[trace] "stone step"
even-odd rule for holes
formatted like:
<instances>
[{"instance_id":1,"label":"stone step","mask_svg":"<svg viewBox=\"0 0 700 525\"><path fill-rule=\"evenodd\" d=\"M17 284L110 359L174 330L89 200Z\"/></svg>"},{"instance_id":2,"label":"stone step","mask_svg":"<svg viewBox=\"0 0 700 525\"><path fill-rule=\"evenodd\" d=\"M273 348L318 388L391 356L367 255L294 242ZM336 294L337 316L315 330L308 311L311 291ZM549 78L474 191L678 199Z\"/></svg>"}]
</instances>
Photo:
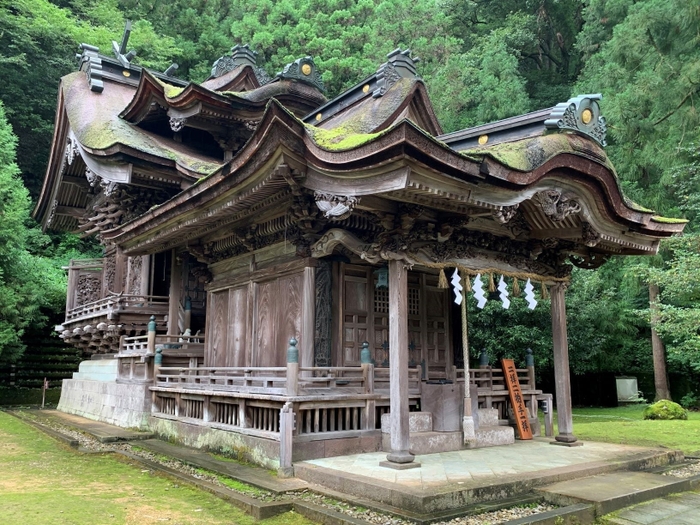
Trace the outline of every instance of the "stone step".
<instances>
[{"instance_id":1,"label":"stone step","mask_svg":"<svg viewBox=\"0 0 700 525\"><path fill-rule=\"evenodd\" d=\"M464 448L462 432L431 432L415 432L410 434L409 439L409 451L415 455L420 455L454 451ZM391 450L390 433L382 433L382 449L387 452Z\"/></svg>"},{"instance_id":2,"label":"stone step","mask_svg":"<svg viewBox=\"0 0 700 525\"><path fill-rule=\"evenodd\" d=\"M515 433L513 428L508 426L481 426L475 431L476 441L473 448L477 448L504 445L513 444L515 441Z\"/></svg>"},{"instance_id":3,"label":"stone step","mask_svg":"<svg viewBox=\"0 0 700 525\"><path fill-rule=\"evenodd\" d=\"M432 413L428 412L409 412L409 432L413 433L418 432L429 432L433 431L433 424ZM389 434L391 431L390 413L382 414L381 423L381 430L383 434Z\"/></svg>"},{"instance_id":4,"label":"stone step","mask_svg":"<svg viewBox=\"0 0 700 525\"><path fill-rule=\"evenodd\" d=\"M481 408L477 410L478 422L479 427L483 426L487 427L498 426L499 424L498 410L493 408Z\"/></svg>"},{"instance_id":5,"label":"stone step","mask_svg":"<svg viewBox=\"0 0 700 525\"><path fill-rule=\"evenodd\" d=\"M678 478L645 472L619 471L573 480L560 482L539 489L545 500L560 505L567 505L584 502L594 504L598 516L610 513L625 507L674 493L690 490L698 485L700 479L686 478Z\"/></svg>"}]
</instances>

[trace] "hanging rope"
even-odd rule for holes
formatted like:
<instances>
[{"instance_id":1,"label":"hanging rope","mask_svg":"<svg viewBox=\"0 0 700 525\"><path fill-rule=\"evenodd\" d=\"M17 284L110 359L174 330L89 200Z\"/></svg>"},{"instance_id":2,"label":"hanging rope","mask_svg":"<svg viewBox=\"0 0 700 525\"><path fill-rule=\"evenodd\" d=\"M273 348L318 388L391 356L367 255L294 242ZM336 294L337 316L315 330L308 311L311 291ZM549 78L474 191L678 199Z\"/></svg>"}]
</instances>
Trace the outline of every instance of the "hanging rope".
<instances>
[{"instance_id":1,"label":"hanging rope","mask_svg":"<svg viewBox=\"0 0 700 525\"><path fill-rule=\"evenodd\" d=\"M467 304L466 289L465 286L462 291L463 297L461 305L462 342L463 346L464 373L465 381L465 400L470 398L469 352L468 333ZM465 411L469 410L469 414L465 413L467 415L471 415L471 403L467 402L465 405ZM469 283L469 278L467 277L465 282Z\"/></svg>"},{"instance_id":2,"label":"hanging rope","mask_svg":"<svg viewBox=\"0 0 700 525\"><path fill-rule=\"evenodd\" d=\"M517 278L513 278L512 293L513 296L519 296L521 293L520 286Z\"/></svg>"},{"instance_id":3,"label":"hanging rope","mask_svg":"<svg viewBox=\"0 0 700 525\"><path fill-rule=\"evenodd\" d=\"M475 276L480 273L483 277L487 274L499 274L505 277L516 278L526 282L529 279L535 282L539 282L543 284L546 282L566 283L570 282L570 277L553 277L549 276L545 277L533 273L523 272L512 272L494 268L487 268L476 270L462 266L453 262L447 263L434 263L421 261L416 263L417 266L422 266L428 268L440 269L451 268L457 268L461 276Z\"/></svg>"},{"instance_id":4,"label":"hanging rope","mask_svg":"<svg viewBox=\"0 0 700 525\"><path fill-rule=\"evenodd\" d=\"M440 268L440 270L438 280L438 288L442 289L446 289L449 288L449 285L443 268Z\"/></svg>"}]
</instances>

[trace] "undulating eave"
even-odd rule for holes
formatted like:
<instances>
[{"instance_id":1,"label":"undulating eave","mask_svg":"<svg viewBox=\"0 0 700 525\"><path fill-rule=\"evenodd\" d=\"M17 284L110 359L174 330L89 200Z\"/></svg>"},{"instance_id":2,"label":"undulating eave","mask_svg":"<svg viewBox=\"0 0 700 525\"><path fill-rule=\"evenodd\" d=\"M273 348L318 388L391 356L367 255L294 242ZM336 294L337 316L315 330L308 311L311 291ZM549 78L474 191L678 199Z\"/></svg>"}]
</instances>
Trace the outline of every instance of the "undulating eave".
<instances>
[{"instance_id":1,"label":"undulating eave","mask_svg":"<svg viewBox=\"0 0 700 525\"><path fill-rule=\"evenodd\" d=\"M268 162L271 156L280 149L286 150L289 157L300 157L303 152L303 145L300 139L303 129L298 121L282 110L274 100L269 106L262 121L251 138L233 160L216 173L202 180L155 209L148 212L135 220L105 234L105 238L120 243L131 237L129 233L147 226L149 230L158 227L174 217L179 217L184 213L214 199L229 188L244 183L247 178Z\"/></svg>"}]
</instances>

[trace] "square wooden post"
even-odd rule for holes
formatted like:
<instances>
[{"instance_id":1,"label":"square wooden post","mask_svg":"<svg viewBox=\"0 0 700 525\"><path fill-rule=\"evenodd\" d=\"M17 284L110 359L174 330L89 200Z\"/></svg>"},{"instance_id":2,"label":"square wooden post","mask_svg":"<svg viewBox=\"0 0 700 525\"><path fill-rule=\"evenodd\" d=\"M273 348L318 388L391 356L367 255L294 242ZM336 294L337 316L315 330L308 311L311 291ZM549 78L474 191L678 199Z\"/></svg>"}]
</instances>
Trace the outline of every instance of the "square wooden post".
<instances>
[{"instance_id":1,"label":"square wooden post","mask_svg":"<svg viewBox=\"0 0 700 525\"><path fill-rule=\"evenodd\" d=\"M179 326L179 311L181 295L182 275L182 262L178 260L175 249L173 249L171 255L171 274L169 294L169 306L167 330L167 335L176 335L180 333Z\"/></svg>"},{"instance_id":2,"label":"square wooden post","mask_svg":"<svg viewBox=\"0 0 700 525\"><path fill-rule=\"evenodd\" d=\"M553 444L557 444L573 446L575 444L580 445L573 433L573 424L571 404L570 372L569 367L568 344L566 320L565 293L566 284L562 283L557 283L550 288L553 341L553 348L556 400L558 423L558 433Z\"/></svg>"},{"instance_id":3,"label":"square wooden post","mask_svg":"<svg viewBox=\"0 0 700 525\"><path fill-rule=\"evenodd\" d=\"M379 464L395 468L408 468L420 465L413 463L414 455L409 452L410 441L409 430L408 345L408 281L407 270L403 261L391 260L389 264L389 326L390 378L390 411L391 431L390 435L391 451L387 456L387 461Z\"/></svg>"}]
</instances>

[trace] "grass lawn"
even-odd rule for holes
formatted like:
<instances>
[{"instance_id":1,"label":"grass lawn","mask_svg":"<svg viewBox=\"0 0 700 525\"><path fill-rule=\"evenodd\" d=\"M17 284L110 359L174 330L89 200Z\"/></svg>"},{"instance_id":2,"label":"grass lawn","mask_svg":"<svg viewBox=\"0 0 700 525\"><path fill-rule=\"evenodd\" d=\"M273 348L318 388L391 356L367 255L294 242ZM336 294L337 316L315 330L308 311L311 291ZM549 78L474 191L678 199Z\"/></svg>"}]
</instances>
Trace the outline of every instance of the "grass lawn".
<instances>
[{"instance_id":1,"label":"grass lawn","mask_svg":"<svg viewBox=\"0 0 700 525\"><path fill-rule=\"evenodd\" d=\"M121 461L111 454L80 454L66 448L34 428L11 416L0 411L0 504L2 525L123 524L205 524L209 525L228 524L253 525L253 518L227 503L205 492L150 473L138 466ZM309 525L313 523L296 514L289 513L261 522L267 525Z\"/></svg>"},{"instance_id":2,"label":"grass lawn","mask_svg":"<svg viewBox=\"0 0 700 525\"><path fill-rule=\"evenodd\" d=\"M687 421L678 421L642 420L642 413L646 405L631 405L626 407L608 408L577 408L573 410L574 434L582 441L587 440L643 446L664 447L681 450L686 454L700 455L700 412L689 412ZM556 428L556 413L554 419Z\"/></svg>"}]
</instances>

